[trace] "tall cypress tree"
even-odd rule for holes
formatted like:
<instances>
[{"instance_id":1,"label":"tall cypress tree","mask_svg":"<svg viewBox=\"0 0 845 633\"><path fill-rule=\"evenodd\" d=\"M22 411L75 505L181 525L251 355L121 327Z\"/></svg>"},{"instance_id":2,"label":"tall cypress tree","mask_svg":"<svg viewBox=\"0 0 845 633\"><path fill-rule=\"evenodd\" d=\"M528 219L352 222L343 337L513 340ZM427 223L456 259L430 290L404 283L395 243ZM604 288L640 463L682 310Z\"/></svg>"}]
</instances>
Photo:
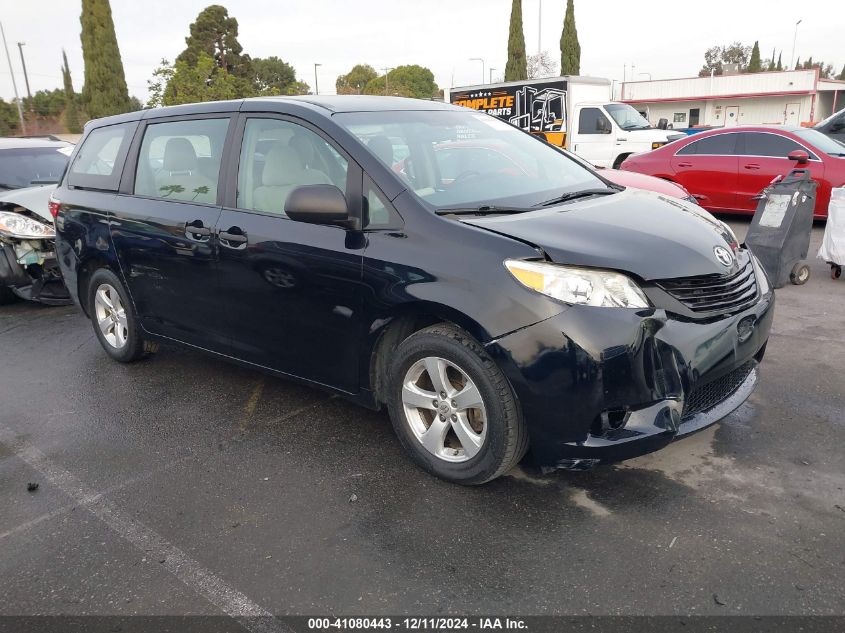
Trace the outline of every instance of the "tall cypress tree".
<instances>
[{"instance_id":1,"label":"tall cypress tree","mask_svg":"<svg viewBox=\"0 0 845 633\"><path fill-rule=\"evenodd\" d=\"M527 79L527 61L522 20L522 7L521 0L513 0L510 21L510 27L508 43L508 57L505 70L504 81L514 81Z\"/></svg>"},{"instance_id":2,"label":"tall cypress tree","mask_svg":"<svg viewBox=\"0 0 845 633\"><path fill-rule=\"evenodd\" d=\"M772 71L776 70L775 53L776 52L774 48L773 47L773 52L768 64L767 71Z\"/></svg>"},{"instance_id":3,"label":"tall cypress tree","mask_svg":"<svg viewBox=\"0 0 845 633\"><path fill-rule=\"evenodd\" d=\"M83 102L86 111L90 117L97 118L130 111L131 107L124 71L116 38L109 0L82 0L81 29L81 36L84 64L84 85L82 95Z\"/></svg>"},{"instance_id":4,"label":"tall cypress tree","mask_svg":"<svg viewBox=\"0 0 845 633\"><path fill-rule=\"evenodd\" d=\"M838 76L837 79L841 80L845 80L845 66L844 64L841 72Z\"/></svg>"},{"instance_id":5,"label":"tall cypress tree","mask_svg":"<svg viewBox=\"0 0 845 633\"><path fill-rule=\"evenodd\" d=\"M752 50L746 72L753 73L762 72L762 65L759 46L759 42L755 40Z\"/></svg>"},{"instance_id":6,"label":"tall cypress tree","mask_svg":"<svg viewBox=\"0 0 845 633\"><path fill-rule=\"evenodd\" d=\"M63 84L66 102L64 115L66 127L70 133L79 134L82 130L79 119L79 115L76 102L76 96L74 91L69 67L65 51L62 49L63 64L62 68Z\"/></svg>"},{"instance_id":7,"label":"tall cypress tree","mask_svg":"<svg viewBox=\"0 0 845 633\"><path fill-rule=\"evenodd\" d=\"M581 50L577 34L577 29L575 24L574 5L574 0L567 0L567 4L562 33L560 41L561 59L561 75L580 75L580 60Z\"/></svg>"},{"instance_id":8,"label":"tall cypress tree","mask_svg":"<svg viewBox=\"0 0 845 633\"><path fill-rule=\"evenodd\" d=\"M783 71L782 57L782 53L783 52L779 53L778 58L776 69L778 71Z\"/></svg>"}]
</instances>

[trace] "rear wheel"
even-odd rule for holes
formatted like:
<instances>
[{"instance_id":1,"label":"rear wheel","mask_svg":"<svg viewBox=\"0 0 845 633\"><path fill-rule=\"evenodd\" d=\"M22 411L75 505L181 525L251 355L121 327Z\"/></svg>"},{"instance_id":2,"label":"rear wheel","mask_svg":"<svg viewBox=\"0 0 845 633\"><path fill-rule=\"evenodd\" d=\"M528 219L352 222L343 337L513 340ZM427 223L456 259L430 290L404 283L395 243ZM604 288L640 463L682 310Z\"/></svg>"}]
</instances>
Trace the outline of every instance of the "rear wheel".
<instances>
[{"instance_id":1,"label":"rear wheel","mask_svg":"<svg viewBox=\"0 0 845 633\"><path fill-rule=\"evenodd\" d=\"M521 413L509 383L498 367L475 340L465 332L453 326L442 324L424 329L407 338L398 348L391 363L392 382L388 405L393 426L403 446L417 464L432 474L452 482L470 485L483 483L499 476L517 464L527 449L528 439Z\"/></svg>"},{"instance_id":2,"label":"rear wheel","mask_svg":"<svg viewBox=\"0 0 845 633\"><path fill-rule=\"evenodd\" d=\"M835 264L831 264L831 278L833 279L837 279L841 278L842 270L841 266Z\"/></svg>"},{"instance_id":3,"label":"rear wheel","mask_svg":"<svg viewBox=\"0 0 845 633\"><path fill-rule=\"evenodd\" d=\"M128 363L146 356L147 346L142 337L127 294L119 278L108 269L99 269L91 276L88 286L88 300L89 312L96 336L104 350L116 361Z\"/></svg>"},{"instance_id":4,"label":"rear wheel","mask_svg":"<svg viewBox=\"0 0 845 633\"><path fill-rule=\"evenodd\" d=\"M620 169L620 168L622 164L630 155L631 154L622 154L616 158L613 164L613 169Z\"/></svg>"}]
</instances>

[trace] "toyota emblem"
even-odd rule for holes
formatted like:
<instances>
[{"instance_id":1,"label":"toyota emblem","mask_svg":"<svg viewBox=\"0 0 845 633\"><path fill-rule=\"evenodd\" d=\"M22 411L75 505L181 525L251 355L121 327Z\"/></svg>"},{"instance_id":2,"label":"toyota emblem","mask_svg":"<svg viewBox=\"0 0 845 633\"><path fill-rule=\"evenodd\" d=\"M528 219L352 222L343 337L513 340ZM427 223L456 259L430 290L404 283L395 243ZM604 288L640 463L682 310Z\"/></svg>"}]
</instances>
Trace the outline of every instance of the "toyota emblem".
<instances>
[{"instance_id":1,"label":"toyota emblem","mask_svg":"<svg viewBox=\"0 0 845 633\"><path fill-rule=\"evenodd\" d=\"M722 264L727 267L731 266L733 262L733 256L729 250L721 246L716 246L714 249L714 253L718 261Z\"/></svg>"}]
</instances>

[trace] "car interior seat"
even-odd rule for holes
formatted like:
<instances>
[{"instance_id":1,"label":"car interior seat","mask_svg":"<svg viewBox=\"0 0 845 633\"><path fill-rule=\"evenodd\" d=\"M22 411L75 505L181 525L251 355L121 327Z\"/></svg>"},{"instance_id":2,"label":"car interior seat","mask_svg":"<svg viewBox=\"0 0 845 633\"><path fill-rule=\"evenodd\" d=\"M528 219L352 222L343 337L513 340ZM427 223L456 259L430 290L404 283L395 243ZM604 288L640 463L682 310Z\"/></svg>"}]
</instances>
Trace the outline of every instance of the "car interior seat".
<instances>
[{"instance_id":1,"label":"car interior seat","mask_svg":"<svg viewBox=\"0 0 845 633\"><path fill-rule=\"evenodd\" d=\"M195 201L205 203L214 203L217 195L216 183L200 172L196 153L193 146L188 139L180 137L169 138L165 146L162 169L155 174L156 196L170 199Z\"/></svg>"},{"instance_id":2,"label":"car interior seat","mask_svg":"<svg viewBox=\"0 0 845 633\"><path fill-rule=\"evenodd\" d=\"M331 184L330 179L321 171L303 167L303 159L291 146L278 144L267 153L262 174L261 185L255 189L253 200L254 208L258 210L283 214L286 200L291 191L298 186L314 184Z\"/></svg>"}]
</instances>

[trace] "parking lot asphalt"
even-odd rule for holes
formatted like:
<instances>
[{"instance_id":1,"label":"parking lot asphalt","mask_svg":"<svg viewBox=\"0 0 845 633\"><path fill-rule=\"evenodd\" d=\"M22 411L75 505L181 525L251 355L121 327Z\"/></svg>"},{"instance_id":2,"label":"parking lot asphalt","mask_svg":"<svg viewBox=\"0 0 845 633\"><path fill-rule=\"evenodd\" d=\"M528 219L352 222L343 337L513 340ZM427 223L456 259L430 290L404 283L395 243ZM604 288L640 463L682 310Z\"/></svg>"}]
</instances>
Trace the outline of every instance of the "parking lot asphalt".
<instances>
[{"instance_id":1,"label":"parking lot asphalt","mask_svg":"<svg viewBox=\"0 0 845 633\"><path fill-rule=\"evenodd\" d=\"M115 364L101 351L90 325L75 308L47 308L22 302L0 309L0 615L21 614L520 614L845 614L845 322L845 280L831 281L826 264L814 258L823 229L815 227L811 249L812 277L805 286L780 289L775 321L758 388L748 402L725 420L656 454L583 473L558 472L545 476L523 467L483 487L466 488L441 482L416 469L401 451L385 413L371 412L320 392L189 351L163 347L153 357L132 365ZM742 236L748 222L730 222Z\"/></svg>"}]
</instances>

